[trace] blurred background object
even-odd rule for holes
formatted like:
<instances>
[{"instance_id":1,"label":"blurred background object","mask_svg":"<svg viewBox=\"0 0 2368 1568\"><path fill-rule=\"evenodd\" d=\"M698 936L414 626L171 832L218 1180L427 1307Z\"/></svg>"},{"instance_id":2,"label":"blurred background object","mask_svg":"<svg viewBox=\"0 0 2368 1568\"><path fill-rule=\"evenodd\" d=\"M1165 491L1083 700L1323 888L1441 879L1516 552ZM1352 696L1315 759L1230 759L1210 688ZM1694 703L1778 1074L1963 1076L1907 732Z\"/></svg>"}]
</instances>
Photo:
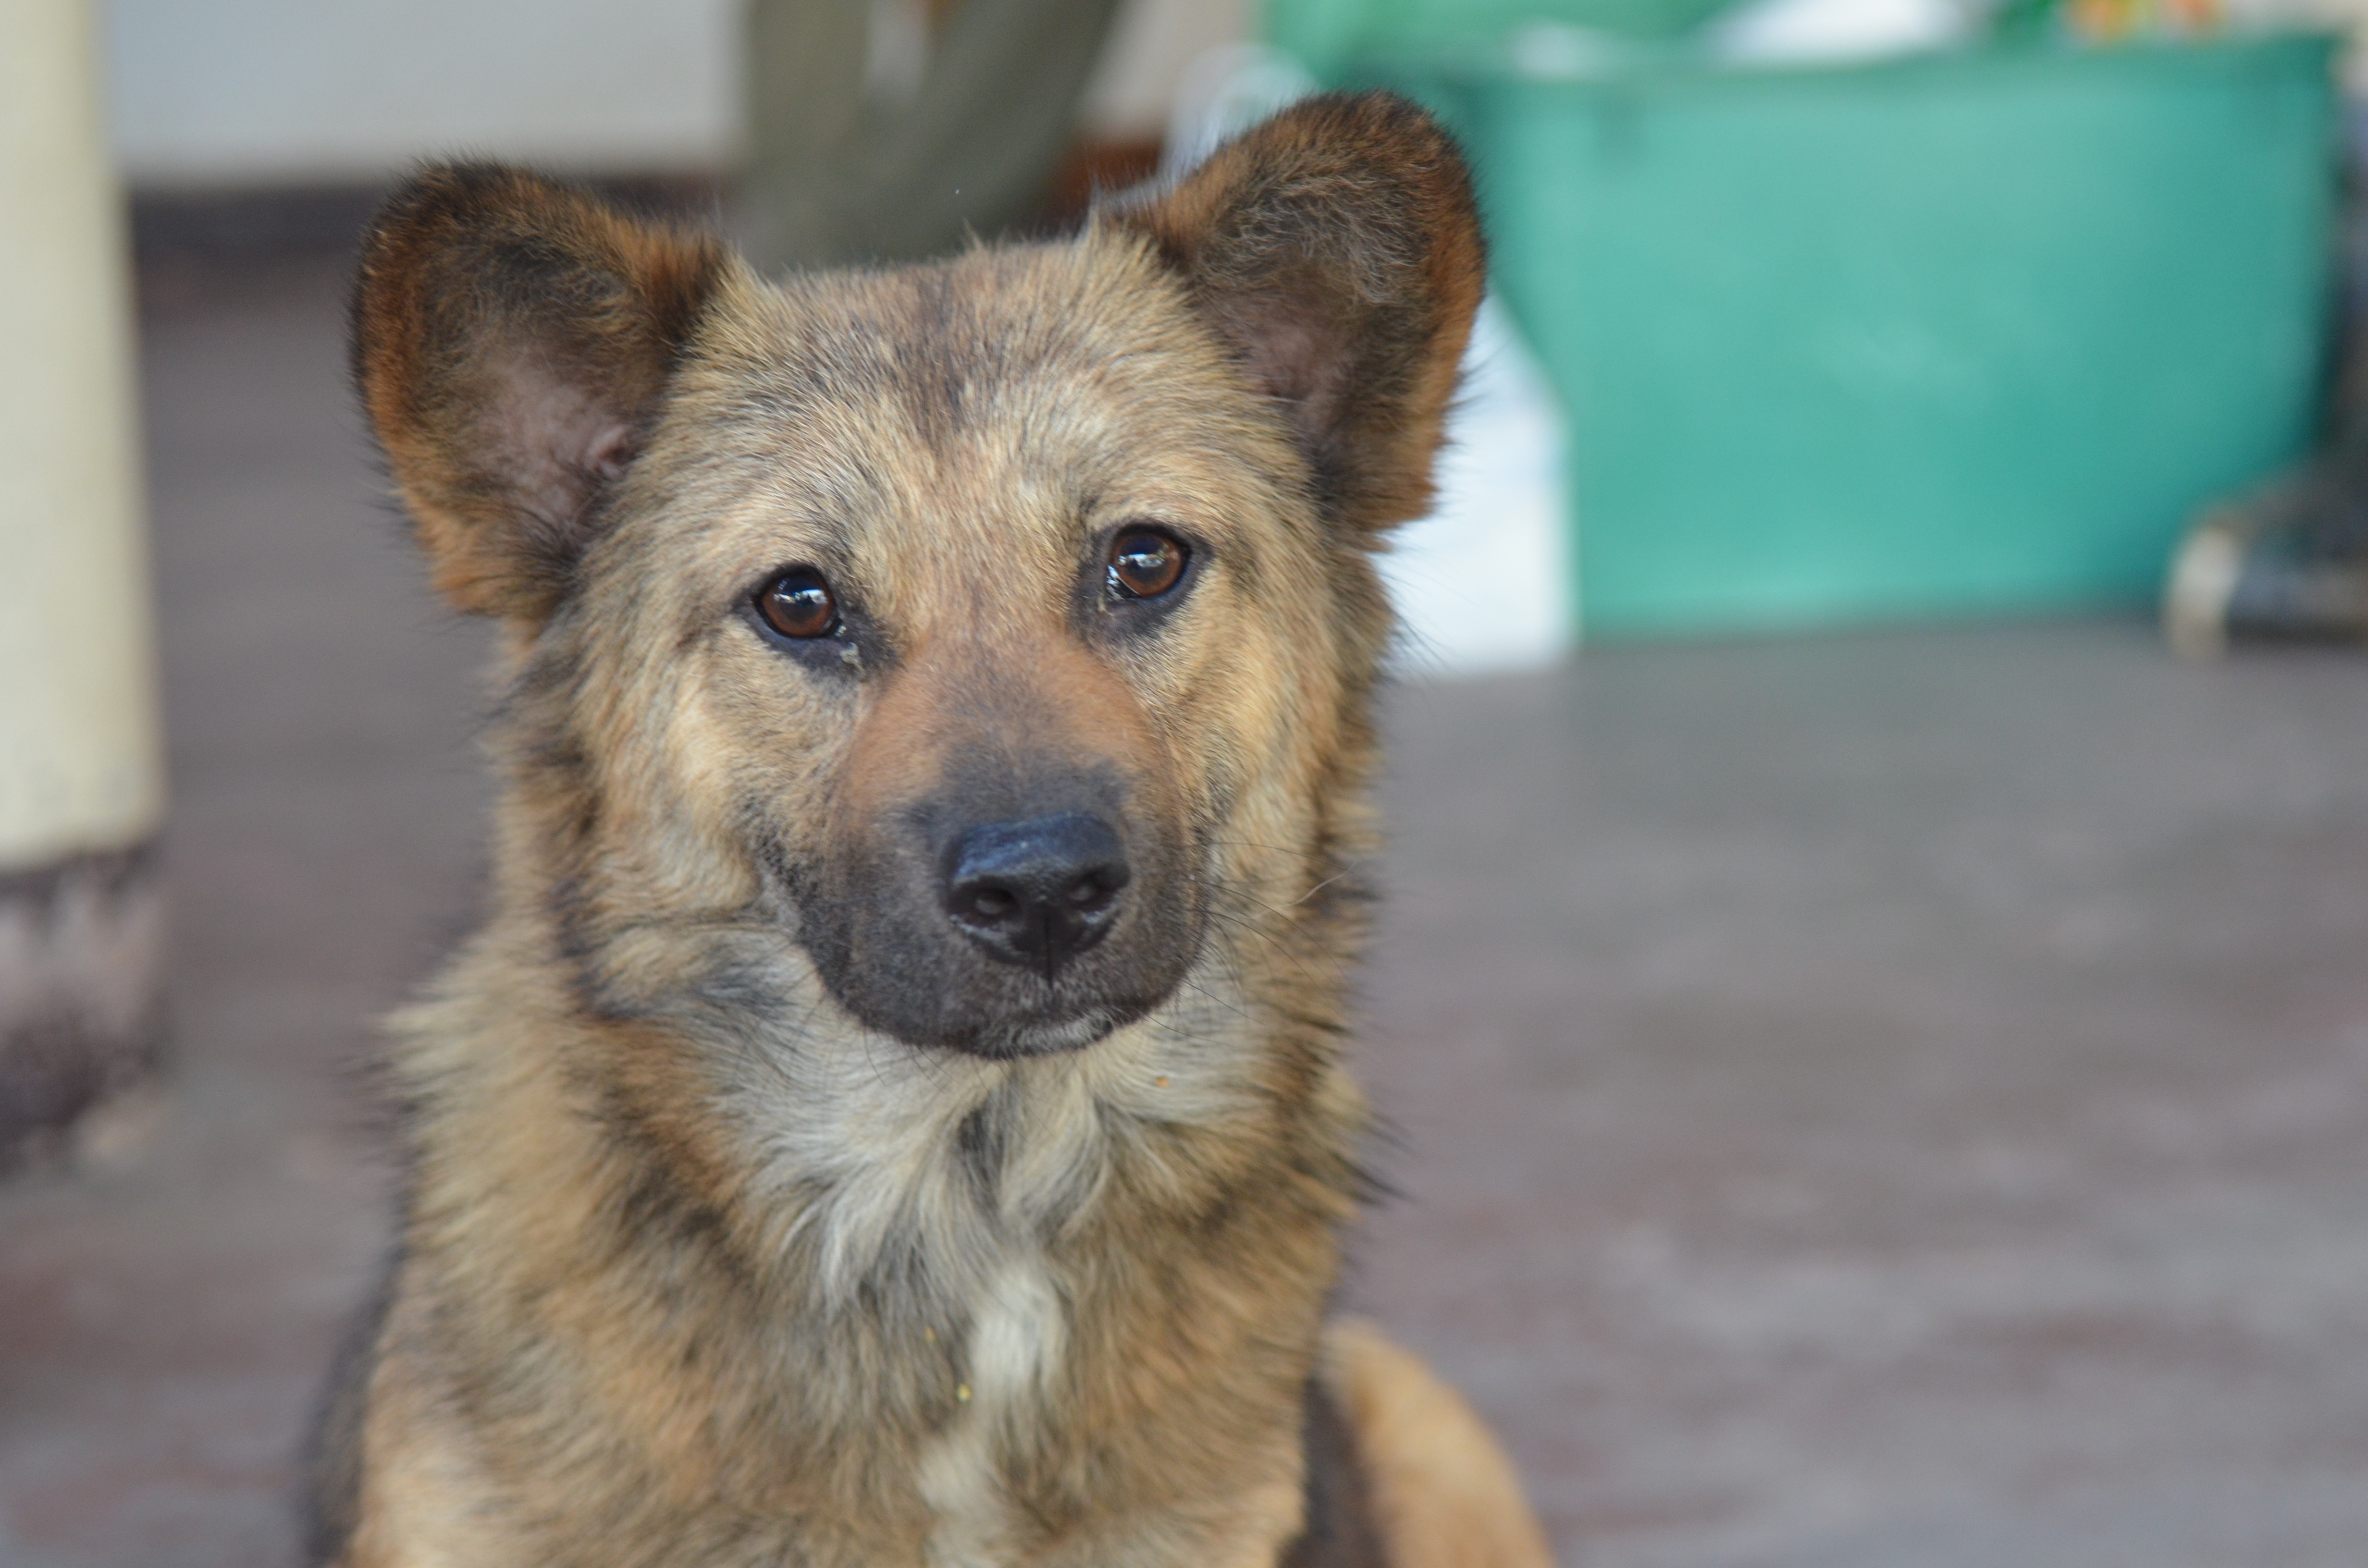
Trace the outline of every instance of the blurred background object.
<instances>
[{"instance_id":1,"label":"blurred background object","mask_svg":"<svg viewBox=\"0 0 2368 1568\"><path fill-rule=\"evenodd\" d=\"M2355 102L2349 115L2349 152L2333 325L2323 449L2309 460L2210 504L2180 543L2167 574L2161 607L2162 628L2174 650L2191 659L2214 659L2243 644L2288 642L2368 643L2368 114Z\"/></svg>"},{"instance_id":2,"label":"blurred background object","mask_svg":"<svg viewBox=\"0 0 2368 1568\"><path fill-rule=\"evenodd\" d=\"M1721 16L1706 36L1710 51L1721 60L1741 63L1775 63L1792 61L1829 62L1941 48L1962 42L1975 30L1975 10L1961 0L1752 0Z\"/></svg>"},{"instance_id":3,"label":"blurred background object","mask_svg":"<svg viewBox=\"0 0 2368 1568\"><path fill-rule=\"evenodd\" d=\"M152 617L129 328L130 296L117 177L107 155L98 90L96 18L85 0L11 0L0 58L0 1170L56 1149L74 1121L143 1077L159 1043L164 960L160 869L152 850L165 800L152 664Z\"/></svg>"},{"instance_id":4,"label":"blurred background object","mask_svg":"<svg viewBox=\"0 0 2368 1568\"><path fill-rule=\"evenodd\" d=\"M2164 629L2174 648L2188 657L2207 658L2225 653L2232 643L2264 642L2368 642L2368 440L2355 433L2313 463L2252 494L2213 509L2181 543L2170 572L2164 602Z\"/></svg>"},{"instance_id":5,"label":"blurred background object","mask_svg":"<svg viewBox=\"0 0 2368 1568\"><path fill-rule=\"evenodd\" d=\"M1497 282L1554 381L1571 424L1571 513L1581 619L1589 639L2140 607L2153 599L2176 538L2198 506L2298 459L2318 427L2340 126L2327 41L2309 36L2235 37L2102 49L2059 36L2018 42L1904 21L1885 0L1783 0L1717 18L1707 37L1755 57L1745 69L1690 42L1577 28L1591 0L1498 36L1460 37L1452 6L1368 7L1359 31L1326 33L1343 9L1331 0L1274 0L1275 30L1329 51L1332 79L1395 85L1430 102L1462 132L1481 173Z\"/></svg>"},{"instance_id":6,"label":"blurred background object","mask_svg":"<svg viewBox=\"0 0 2368 1568\"><path fill-rule=\"evenodd\" d=\"M1079 99L1101 52L1119 0L750 0L747 21L748 142L740 200L752 258L764 269L914 259L950 251L970 235L993 236L1021 229L1043 209L1048 184L1074 140Z\"/></svg>"}]
</instances>

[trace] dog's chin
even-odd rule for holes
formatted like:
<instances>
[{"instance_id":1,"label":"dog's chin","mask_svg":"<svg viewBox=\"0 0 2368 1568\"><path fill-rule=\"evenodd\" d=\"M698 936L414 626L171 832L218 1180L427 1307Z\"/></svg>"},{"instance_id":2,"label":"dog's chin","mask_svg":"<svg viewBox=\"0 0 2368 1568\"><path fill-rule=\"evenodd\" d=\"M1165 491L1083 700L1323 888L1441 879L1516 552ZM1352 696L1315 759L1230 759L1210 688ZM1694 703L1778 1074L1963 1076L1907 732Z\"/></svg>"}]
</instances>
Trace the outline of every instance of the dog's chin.
<instances>
[{"instance_id":1,"label":"dog's chin","mask_svg":"<svg viewBox=\"0 0 2368 1568\"><path fill-rule=\"evenodd\" d=\"M1154 1010L1167 996L1092 994L1028 998L1015 1006L1008 1000L935 998L936 1006L918 1006L911 993L881 994L862 987L829 986L840 1003L862 1026L918 1050L958 1053L982 1059L1006 1061L1083 1051Z\"/></svg>"},{"instance_id":2,"label":"dog's chin","mask_svg":"<svg viewBox=\"0 0 2368 1568\"><path fill-rule=\"evenodd\" d=\"M1135 1014L1108 1007L1097 1007L1064 1019L997 1020L935 1043L940 1048L990 1060L1010 1060L1053 1055L1082 1051L1100 1041Z\"/></svg>"},{"instance_id":3,"label":"dog's chin","mask_svg":"<svg viewBox=\"0 0 2368 1568\"><path fill-rule=\"evenodd\" d=\"M860 1006L853 1010L871 1027L918 1050L958 1053L985 1060L1006 1061L1057 1055L1085 1051L1151 1011L1158 1000L1101 999L1077 999L1065 1006L1008 1010L986 1009L939 1015L925 1021L908 1017L866 1017Z\"/></svg>"}]
</instances>

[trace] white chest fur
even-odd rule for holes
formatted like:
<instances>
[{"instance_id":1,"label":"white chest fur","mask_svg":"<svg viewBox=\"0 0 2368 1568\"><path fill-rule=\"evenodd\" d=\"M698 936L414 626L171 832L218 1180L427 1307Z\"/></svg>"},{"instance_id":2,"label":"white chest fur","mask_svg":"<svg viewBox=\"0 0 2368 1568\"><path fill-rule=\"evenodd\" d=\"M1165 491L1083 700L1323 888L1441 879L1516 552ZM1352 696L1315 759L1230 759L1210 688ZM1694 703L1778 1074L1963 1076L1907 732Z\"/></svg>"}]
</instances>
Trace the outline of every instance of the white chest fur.
<instances>
[{"instance_id":1,"label":"white chest fur","mask_svg":"<svg viewBox=\"0 0 2368 1568\"><path fill-rule=\"evenodd\" d=\"M995 1268L973 1314L965 1364L970 1381L962 1390L962 1415L922 1454L918 1474L922 1496L939 1518L929 1541L932 1568L997 1568L1013 1561L1008 1501L1002 1483L1000 1460L1006 1438L1015 1426L1039 1417L1051 1378L1056 1376L1068 1342L1065 1311L1040 1256L1008 1256Z\"/></svg>"}]
</instances>

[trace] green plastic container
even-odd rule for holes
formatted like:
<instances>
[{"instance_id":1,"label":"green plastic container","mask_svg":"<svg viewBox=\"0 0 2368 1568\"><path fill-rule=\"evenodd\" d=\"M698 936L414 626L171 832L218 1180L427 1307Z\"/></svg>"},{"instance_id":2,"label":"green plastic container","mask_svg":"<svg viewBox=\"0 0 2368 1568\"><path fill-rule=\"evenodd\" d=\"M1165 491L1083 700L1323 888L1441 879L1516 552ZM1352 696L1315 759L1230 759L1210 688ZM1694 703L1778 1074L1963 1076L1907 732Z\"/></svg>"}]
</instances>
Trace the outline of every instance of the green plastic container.
<instances>
[{"instance_id":1,"label":"green plastic container","mask_svg":"<svg viewBox=\"0 0 2368 1568\"><path fill-rule=\"evenodd\" d=\"M1684 34L1739 0L1271 0L1264 17L1268 40L1295 55L1321 75L1333 75L1376 53L1420 51L1490 40L1524 25L1542 21L1589 28L1629 40L1668 40Z\"/></svg>"},{"instance_id":2,"label":"green plastic container","mask_svg":"<svg viewBox=\"0 0 2368 1568\"><path fill-rule=\"evenodd\" d=\"M1439 51L1343 74L1393 82L1434 103L1467 140L1491 229L1496 279L1545 363L1570 413L1579 593L1588 636L1717 631L2141 604L2154 597L2174 540L2199 503L2251 483L2300 455L2312 437L2321 374L2338 149L2330 40L2292 36L2129 48L2002 47L1843 69L1725 71L1669 56L1586 77L1542 80L1497 50Z\"/></svg>"}]
</instances>

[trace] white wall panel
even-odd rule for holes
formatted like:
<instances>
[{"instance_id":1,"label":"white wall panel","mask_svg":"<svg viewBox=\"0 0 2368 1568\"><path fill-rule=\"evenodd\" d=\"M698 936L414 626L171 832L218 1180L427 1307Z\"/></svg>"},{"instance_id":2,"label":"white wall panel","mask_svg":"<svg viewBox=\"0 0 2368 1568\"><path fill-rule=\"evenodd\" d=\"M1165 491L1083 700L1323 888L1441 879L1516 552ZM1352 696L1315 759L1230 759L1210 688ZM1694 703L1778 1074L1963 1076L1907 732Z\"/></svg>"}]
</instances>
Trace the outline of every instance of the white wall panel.
<instances>
[{"instance_id":1,"label":"white wall panel","mask_svg":"<svg viewBox=\"0 0 2368 1568\"><path fill-rule=\"evenodd\" d=\"M146 186L331 180L379 174L423 155L467 151L584 169L642 171L716 166L733 155L738 122L737 0L107 0L112 127L127 176Z\"/></svg>"}]
</instances>

